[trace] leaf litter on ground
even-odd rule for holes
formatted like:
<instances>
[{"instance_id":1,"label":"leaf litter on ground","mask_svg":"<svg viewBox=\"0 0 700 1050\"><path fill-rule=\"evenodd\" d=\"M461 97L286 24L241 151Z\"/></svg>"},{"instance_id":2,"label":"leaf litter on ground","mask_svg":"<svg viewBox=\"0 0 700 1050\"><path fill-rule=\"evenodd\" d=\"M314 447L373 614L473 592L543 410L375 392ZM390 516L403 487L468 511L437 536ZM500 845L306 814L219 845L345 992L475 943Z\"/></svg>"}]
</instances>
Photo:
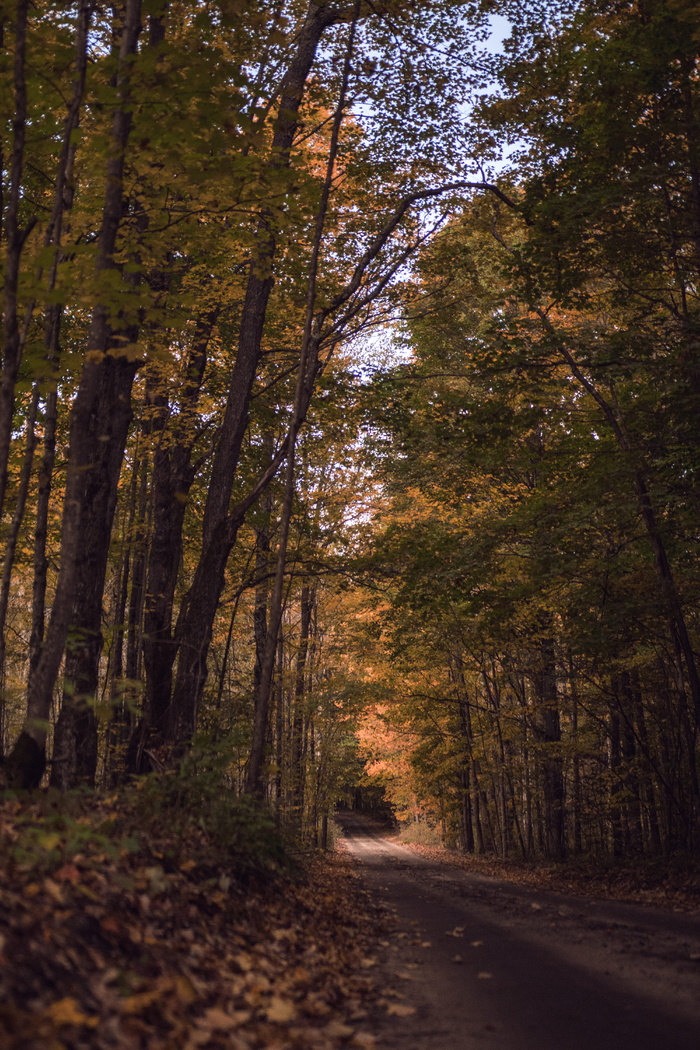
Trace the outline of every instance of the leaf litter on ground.
<instances>
[{"instance_id":1,"label":"leaf litter on ground","mask_svg":"<svg viewBox=\"0 0 700 1050\"><path fill-rule=\"evenodd\" d=\"M527 862L514 859L461 854L444 847L402 842L406 846L424 857L455 866L469 872L530 887L590 898L617 900L688 913L700 913L700 867L697 861L686 858L667 861L637 859L623 863L604 864L594 859L557 863ZM531 904L532 909L540 908L539 904Z\"/></svg>"},{"instance_id":2,"label":"leaf litter on ground","mask_svg":"<svg viewBox=\"0 0 700 1050\"><path fill-rule=\"evenodd\" d=\"M140 833L114 799L88 802L77 815L63 821L47 817L42 808L10 799L0 804L0 896L0 1045L5 1050L316 1050L334 1050L342 1046L373 1048L371 1012L388 1008L385 989L378 989L366 961L372 957L382 916L356 880L346 857L315 858L295 879L280 873L269 879L234 877L205 832L193 824L170 834L161 825Z\"/></svg>"}]
</instances>

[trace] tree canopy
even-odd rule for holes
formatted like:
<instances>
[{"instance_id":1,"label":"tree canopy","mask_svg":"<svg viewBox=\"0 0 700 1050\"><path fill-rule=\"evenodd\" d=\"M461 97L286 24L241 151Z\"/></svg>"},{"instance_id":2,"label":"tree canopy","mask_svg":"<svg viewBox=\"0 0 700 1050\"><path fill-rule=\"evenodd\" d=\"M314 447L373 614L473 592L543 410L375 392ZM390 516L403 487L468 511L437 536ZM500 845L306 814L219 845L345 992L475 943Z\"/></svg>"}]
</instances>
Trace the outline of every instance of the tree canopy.
<instances>
[{"instance_id":1,"label":"tree canopy","mask_svg":"<svg viewBox=\"0 0 700 1050\"><path fill-rule=\"evenodd\" d=\"M441 824L445 837L469 851L548 855L697 851L700 841L698 614L698 464L700 205L699 8L681 0L547 2L256 2L39 5L17 0L0 11L3 298L0 477L4 561L0 586L0 741L11 788L105 786L181 764L194 743L220 749L230 790L263 799L303 836L324 840L335 801L382 785L404 816ZM492 14L507 19L511 33L498 54L487 46Z\"/></svg>"}]
</instances>

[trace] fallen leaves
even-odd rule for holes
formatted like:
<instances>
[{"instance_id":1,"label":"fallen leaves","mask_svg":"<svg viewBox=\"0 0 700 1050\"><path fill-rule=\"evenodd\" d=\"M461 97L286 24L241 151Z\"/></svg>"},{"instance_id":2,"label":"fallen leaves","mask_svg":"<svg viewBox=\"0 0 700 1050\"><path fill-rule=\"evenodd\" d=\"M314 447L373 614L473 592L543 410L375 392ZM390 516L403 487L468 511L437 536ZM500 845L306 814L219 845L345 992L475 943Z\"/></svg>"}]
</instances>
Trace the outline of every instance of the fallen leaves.
<instances>
[{"instance_id":1,"label":"fallen leaves","mask_svg":"<svg viewBox=\"0 0 700 1050\"><path fill-rule=\"evenodd\" d=\"M99 1018L89 1016L82 1012L74 998L66 997L51 1004L44 1010L44 1016L51 1020L55 1025L60 1026L66 1025L96 1027Z\"/></svg>"},{"instance_id":2,"label":"fallen leaves","mask_svg":"<svg viewBox=\"0 0 700 1050\"><path fill-rule=\"evenodd\" d=\"M306 881L242 885L217 865L203 834L193 827L188 841L172 843L164 833L136 847L110 850L98 835L94 849L86 825L77 851L68 857L53 832L38 832L40 865L26 858L1 861L0 966L0 1044L4 1050L136 1050L200 1050L336 1050L347 1046L374 1050L376 1040L365 1020L374 1008L396 1017L410 1017L414 1007L382 998L374 983L377 916L342 858L316 863ZM2 806L6 843L18 840L11 807Z\"/></svg>"},{"instance_id":3,"label":"fallen leaves","mask_svg":"<svg viewBox=\"0 0 700 1050\"><path fill-rule=\"evenodd\" d=\"M388 1004L386 1008L387 1014L391 1016L404 1017L412 1016L416 1012L416 1008L402 1003L394 1002Z\"/></svg>"},{"instance_id":4,"label":"fallen leaves","mask_svg":"<svg viewBox=\"0 0 700 1050\"><path fill-rule=\"evenodd\" d=\"M273 996L265 1012L268 1020L274 1022L283 1023L287 1023L295 1019L298 1013L296 1005L292 1001L283 999L277 996Z\"/></svg>"},{"instance_id":5,"label":"fallen leaves","mask_svg":"<svg viewBox=\"0 0 700 1050\"><path fill-rule=\"evenodd\" d=\"M700 910L700 867L696 864L689 870L674 870L654 859L645 864L637 857L634 862L613 867L597 864L593 861L587 864L580 860L569 863L528 862L494 857L458 854L445 848L411 843L405 845L418 854L468 871L537 889L547 889L582 896L628 901L681 911L696 913ZM542 910L542 904L532 904L533 911Z\"/></svg>"}]
</instances>

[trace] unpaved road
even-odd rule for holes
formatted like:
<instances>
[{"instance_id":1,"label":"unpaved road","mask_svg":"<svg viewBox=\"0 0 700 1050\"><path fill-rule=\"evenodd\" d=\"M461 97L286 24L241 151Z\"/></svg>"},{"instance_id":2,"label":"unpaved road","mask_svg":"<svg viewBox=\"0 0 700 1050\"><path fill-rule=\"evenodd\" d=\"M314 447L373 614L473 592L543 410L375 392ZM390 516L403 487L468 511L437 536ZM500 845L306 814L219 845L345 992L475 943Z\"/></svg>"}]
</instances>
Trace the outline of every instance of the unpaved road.
<instances>
[{"instance_id":1,"label":"unpaved road","mask_svg":"<svg viewBox=\"0 0 700 1050\"><path fill-rule=\"evenodd\" d=\"M343 830L342 844L358 864L365 886L390 909L390 932L384 940L385 981L398 987L415 1013L409 1017L388 1017L379 1024L380 1046L402 1050L661 1050L700 1050L700 918L634 905L570 896L506 883L423 858L407 848L389 841L361 816L347 812L338 818Z\"/></svg>"}]
</instances>

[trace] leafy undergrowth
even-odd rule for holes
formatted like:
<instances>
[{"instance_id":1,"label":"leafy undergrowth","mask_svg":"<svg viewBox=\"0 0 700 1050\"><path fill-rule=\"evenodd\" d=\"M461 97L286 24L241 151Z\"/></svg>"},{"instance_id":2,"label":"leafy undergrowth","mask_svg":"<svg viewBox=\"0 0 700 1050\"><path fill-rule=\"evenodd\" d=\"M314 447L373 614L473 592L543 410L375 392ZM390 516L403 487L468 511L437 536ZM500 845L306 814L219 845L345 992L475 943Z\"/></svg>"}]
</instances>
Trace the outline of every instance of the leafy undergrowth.
<instances>
[{"instance_id":1,"label":"leafy undergrowth","mask_svg":"<svg viewBox=\"0 0 700 1050\"><path fill-rule=\"evenodd\" d=\"M605 865L591 861L579 861L559 864L531 863L508 859L458 854L443 847L431 847L414 843L406 843L415 851L427 857L452 864L468 871L515 883L576 895L624 901L689 912L700 912L700 866L697 862L671 863L641 859L635 862Z\"/></svg>"},{"instance_id":2,"label":"leafy undergrowth","mask_svg":"<svg viewBox=\"0 0 700 1050\"><path fill-rule=\"evenodd\" d=\"M224 847L200 821L152 811L133 793L105 798L38 799L30 803L8 799L0 803L0 895L0 1045L5 1050L215 1050L335 1050L340 1046L374 1047L369 1013L382 1007L391 1013L390 991L378 989L372 979L372 947L376 942L378 916L342 858L315 859L291 876L271 834L240 814L232 824ZM243 824L248 853L231 841L231 828Z\"/></svg>"}]
</instances>

